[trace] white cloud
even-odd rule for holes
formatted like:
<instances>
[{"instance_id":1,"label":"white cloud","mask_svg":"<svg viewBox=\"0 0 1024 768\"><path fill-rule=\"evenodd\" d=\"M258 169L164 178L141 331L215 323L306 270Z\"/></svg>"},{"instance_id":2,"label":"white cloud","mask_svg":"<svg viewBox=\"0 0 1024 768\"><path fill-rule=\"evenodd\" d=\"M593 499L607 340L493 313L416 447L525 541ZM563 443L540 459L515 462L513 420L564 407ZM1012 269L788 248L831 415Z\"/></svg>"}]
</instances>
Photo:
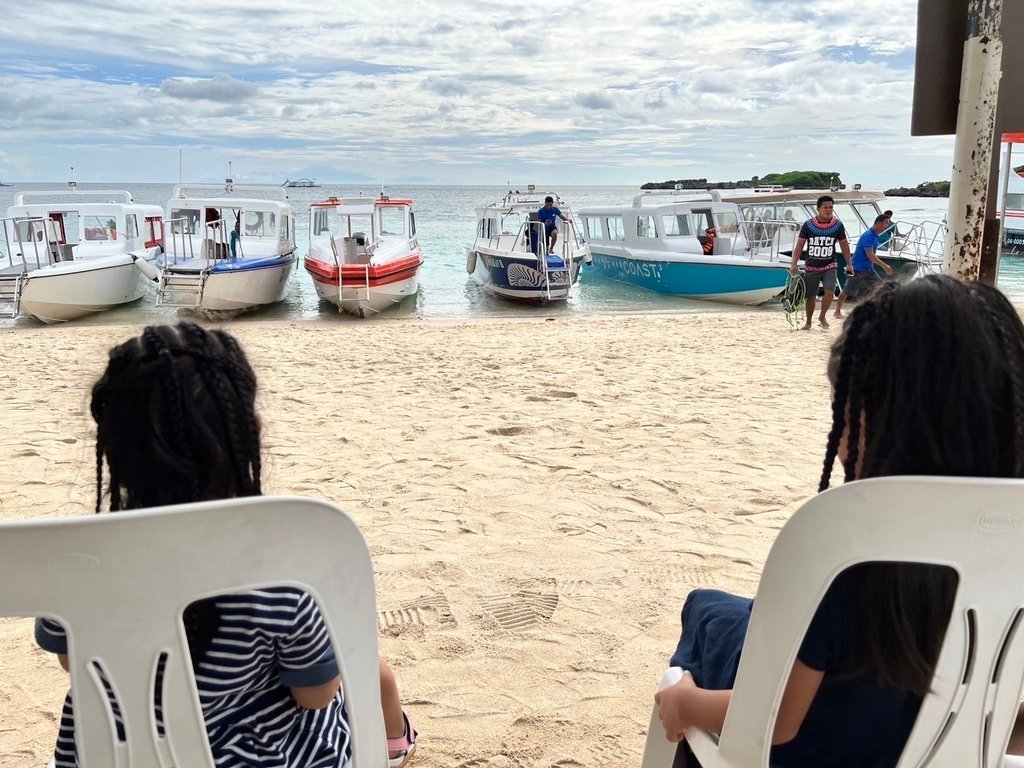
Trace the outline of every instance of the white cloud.
<instances>
[{"instance_id":1,"label":"white cloud","mask_svg":"<svg viewBox=\"0 0 1024 768\"><path fill-rule=\"evenodd\" d=\"M804 3L746 0L668 5L660 0L572 0L511 15L506 5L466 0L341 0L285 6L260 0L182 0L149 15L127 0L93 0L87 14L69 0L41 0L6 10L0 43L8 53L0 65L0 127L5 131L6 166L30 179L64 178L61 169L73 163L87 176L91 162L129 182L183 145L209 147L225 159L208 172L214 180L230 157L241 172L249 161L275 180L282 169L328 164L360 168L373 177L419 176L451 183L489 183L498 160L512 169L554 157L566 183L636 182L691 174L726 180L800 167L835 167L865 183L904 184L949 176L951 140L909 137L913 39L915 0L837 0L824 12Z\"/></svg>"}]
</instances>

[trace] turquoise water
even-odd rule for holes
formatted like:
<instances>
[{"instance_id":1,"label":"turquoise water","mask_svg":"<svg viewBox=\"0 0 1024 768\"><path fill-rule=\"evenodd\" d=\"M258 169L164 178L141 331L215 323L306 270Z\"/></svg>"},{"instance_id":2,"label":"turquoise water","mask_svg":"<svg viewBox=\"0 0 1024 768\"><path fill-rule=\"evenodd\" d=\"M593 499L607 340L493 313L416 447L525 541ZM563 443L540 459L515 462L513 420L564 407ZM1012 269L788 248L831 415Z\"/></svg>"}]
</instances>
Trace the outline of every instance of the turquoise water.
<instances>
[{"instance_id":1,"label":"turquoise water","mask_svg":"<svg viewBox=\"0 0 1024 768\"><path fill-rule=\"evenodd\" d=\"M734 311L729 305L664 296L600 277L586 267L573 297L565 304L538 309L506 303L485 295L466 273L466 246L471 243L475 229L475 208L502 199L507 186L422 186L388 186L385 191L392 197L411 197L415 202L417 229L425 259L418 296L385 313L383 317L416 317L442 319L505 316L654 312ZM303 320L321 318L349 323L357 319L340 315L333 306L318 301L309 276L299 267L284 302L234 320L280 319ZM331 195L343 197L375 197L380 187L361 185L325 185L319 188L287 190L297 218L297 244L300 257L305 253L308 241L308 205ZM571 186L543 189L557 193L576 210L586 206L628 204L639 189L625 186ZM75 322L80 323L170 322L184 310L157 308L151 295L134 304ZM946 199L893 198L888 201L899 221L941 220L946 213ZM1000 269L1000 286L1015 303L1024 303L1024 259L1006 258ZM137 202L167 206L174 184L129 184L118 187L130 191ZM0 188L0 210L6 211L18 191L66 189L64 184L22 184ZM17 320L0 320L0 326L38 326L35 321L22 318ZM82 185L79 189L113 188L117 185ZM777 307L766 307L763 311L782 311Z\"/></svg>"}]
</instances>

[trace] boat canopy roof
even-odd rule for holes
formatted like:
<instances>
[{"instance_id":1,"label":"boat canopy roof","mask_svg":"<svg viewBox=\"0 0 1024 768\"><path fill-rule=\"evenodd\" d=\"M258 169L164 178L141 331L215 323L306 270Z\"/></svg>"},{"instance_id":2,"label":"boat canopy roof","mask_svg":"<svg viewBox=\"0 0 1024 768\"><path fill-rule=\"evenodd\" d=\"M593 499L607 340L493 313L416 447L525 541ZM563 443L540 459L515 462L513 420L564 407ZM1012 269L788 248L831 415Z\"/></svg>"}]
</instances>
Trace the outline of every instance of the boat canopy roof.
<instances>
[{"instance_id":1,"label":"boat canopy roof","mask_svg":"<svg viewBox=\"0 0 1024 768\"><path fill-rule=\"evenodd\" d=\"M334 208L338 215L372 215L376 207L401 207L410 208L414 205L412 199L402 198L391 198L384 196L377 198L340 198L332 196L322 201L315 202L310 205L311 209L316 208Z\"/></svg>"},{"instance_id":2,"label":"boat canopy roof","mask_svg":"<svg viewBox=\"0 0 1024 768\"><path fill-rule=\"evenodd\" d=\"M51 201L55 199L69 198L73 197L77 199L102 197L104 203L127 205L134 204L133 196L126 190L117 189L103 190L28 190L18 193L15 198L15 205L23 205L28 197L44 197ZM78 209L82 203L66 206L70 209Z\"/></svg>"}]
</instances>

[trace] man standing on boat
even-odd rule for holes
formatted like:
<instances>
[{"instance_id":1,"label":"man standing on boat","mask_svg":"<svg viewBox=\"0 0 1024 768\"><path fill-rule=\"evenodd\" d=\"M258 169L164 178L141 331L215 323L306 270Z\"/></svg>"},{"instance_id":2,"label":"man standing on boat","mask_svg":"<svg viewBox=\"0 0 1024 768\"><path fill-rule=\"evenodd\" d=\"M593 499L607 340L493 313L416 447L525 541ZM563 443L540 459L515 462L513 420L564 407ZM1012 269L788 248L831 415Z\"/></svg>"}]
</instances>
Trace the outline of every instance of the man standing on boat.
<instances>
[{"instance_id":1,"label":"man standing on boat","mask_svg":"<svg viewBox=\"0 0 1024 768\"><path fill-rule=\"evenodd\" d=\"M539 209L538 214L538 219L544 223L547 242L547 251L548 255L553 255L558 236L557 219L568 222L568 218L561 213L560 209L554 206L554 201L552 196L546 196L544 206Z\"/></svg>"},{"instance_id":2,"label":"man standing on boat","mask_svg":"<svg viewBox=\"0 0 1024 768\"><path fill-rule=\"evenodd\" d=\"M836 248L837 244L846 259L847 264L851 263L851 256L847 237L843 223L833 215L834 199L828 195L822 195L816 202L817 214L803 223L793 249L790 273L795 278L798 274L798 263L806 245L807 253L804 266L804 278L806 293L806 321L801 330L809 330L813 318L819 284L825 289L818 324L823 328L828 328L827 311L833 299L837 281Z\"/></svg>"}]
</instances>

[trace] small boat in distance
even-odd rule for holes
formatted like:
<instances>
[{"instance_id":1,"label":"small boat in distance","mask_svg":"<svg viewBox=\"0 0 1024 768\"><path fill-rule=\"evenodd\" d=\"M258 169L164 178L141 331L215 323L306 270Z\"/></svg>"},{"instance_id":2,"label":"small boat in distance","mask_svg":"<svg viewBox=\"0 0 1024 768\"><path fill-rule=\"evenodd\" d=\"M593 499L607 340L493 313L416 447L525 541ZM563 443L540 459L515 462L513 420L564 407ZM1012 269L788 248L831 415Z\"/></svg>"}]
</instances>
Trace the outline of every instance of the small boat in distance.
<instances>
[{"instance_id":1,"label":"small boat in distance","mask_svg":"<svg viewBox=\"0 0 1024 768\"><path fill-rule=\"evenodd\" d=\"M378 198L330 198L310 205L309 251L304 261L305 268L312 278L318 297L335 305L341 311L363 318L375 315L417 293L419 270L423 263L422 252L417 239L412 199L391 198L382 192Z\"/></svg>"},{"instance_id":2,"label":"small boat in distance","mask_svg":"<svg viewBox=\"0 0 1024 768\"><path fill-rule=\"evenodd\" d=\"M318 188L323 186L314 179L304 178L294 180L286 179L286 181L281 185L286 188Z\"/></svg>"},{"instance_id":3,"label":"small boat in distance","mask_svg":"<svg viewBox=\"0 0 1024 768\"><path fill-rule=\"evenodd\" d=\"M532 183L525 194L509 189L502 201L477 209L477 224L475 241L467 248L467 271L486 292L498 298L525 303L545 305L566 300L579 277L582 264L591 262L590 248L580 235L570 206L553 193L554 204L568 220L555 219L558 235L554 251L549 254L546 226L537 216L548 195L537 194Z\"/></svg>"},{"instance_id":4,"label":"small boat in distance","mask_svg":"<svg viewBox=\"0 0 1024 768\"><path fill-rule=\"evenodd\" d=\"M640 193L631 204L580 209L584 237L592 250L594 271L602 276L660 293L690 298L749 305L769 302L783 292L788 276L789 260L770 253L751 251L741 221L741 212L736 204L724 201L718 192L693 196L681 196L678 191Z\"/></svg>"},{"instance_id":5,"label":"small boat in distance","mask_svg":"<svg viewBox=\"0 0 1024 768\"><path fill-rule=\"evenodd\" d=\"M156 305L188 308L209 319L225 319L283 300L295 263L295 217L284 190L279 187L236 186L229 180L225 185L177 185L167 206L168 236L165 253L158 262L161 269ZM267 194L279 195L279 200L267 199Z\"/></svg>"},{"instance_id":6,"label":"small boat in distance","mask_svg":"<svg viewBox=\"0 0 1024 768\"><path fill-rule=\"evenodd\" d=\"M16 194L15 204L8 209L0 233L0 314L29 316L47 324L72 320L140 299L157 276L156 259L163 249L163 210L158 206L135 203L130 193L123 190L91 190L86 192L68 191L29 191ZM29 198L41 198L41 202L30 202Z\"/></svg>"}]
</instances>

